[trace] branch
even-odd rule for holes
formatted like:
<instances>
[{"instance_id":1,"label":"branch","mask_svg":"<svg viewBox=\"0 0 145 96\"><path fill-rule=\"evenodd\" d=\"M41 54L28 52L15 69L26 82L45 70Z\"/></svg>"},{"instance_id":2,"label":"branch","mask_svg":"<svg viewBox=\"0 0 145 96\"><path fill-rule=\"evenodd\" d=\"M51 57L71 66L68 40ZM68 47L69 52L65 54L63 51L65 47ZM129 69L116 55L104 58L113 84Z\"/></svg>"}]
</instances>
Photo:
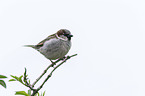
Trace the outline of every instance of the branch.
<instances>
[{"instance_id":1,"label":"branch","mask_svg":"<svg viewBox=\"0 0 145 96\"><path fill-rule=\"evenodd\" d=\"M78 54L73 54L75 55L68 56L59 64L55 67L54 68L44 81L36 90L34 90L31 96L34 96L37 92L38 94L38 92L43 86L52 75L53 72L60 66L65 62L72 57L76 56ZM52 65L52 63L50 67L48 66L46 69L38 79L32 84L34 84L33 87L39 80L46 72ZM59 58L56 62L59 60L60 62L60 60Z\"/></svg>"},{"instance_id":2,"label":"branch","mask_svg":"<svg viewBox=\"0 0 145 96\"><path fill-rule=\"evenodd\" d=\"M25 67L24 78L25 86L29 87L31 90L35 91L35 89L33 89L33 87L29 84L31 83L28 83L27 79L28 79L26 74L27 70Z\"/></svg>"},{"instance_id":3,"label":"branch","mask_svg":"<svg viewBox=\"0 0 145 96\"><path fill-rule=\"evenodd\" d=\"M36 80L32 85L33 88L34 86L42 77L47 71L48 69L54 65L62 59L58 59L58 60L49 65L44 71Z\"/></svg>"}]
</instances>

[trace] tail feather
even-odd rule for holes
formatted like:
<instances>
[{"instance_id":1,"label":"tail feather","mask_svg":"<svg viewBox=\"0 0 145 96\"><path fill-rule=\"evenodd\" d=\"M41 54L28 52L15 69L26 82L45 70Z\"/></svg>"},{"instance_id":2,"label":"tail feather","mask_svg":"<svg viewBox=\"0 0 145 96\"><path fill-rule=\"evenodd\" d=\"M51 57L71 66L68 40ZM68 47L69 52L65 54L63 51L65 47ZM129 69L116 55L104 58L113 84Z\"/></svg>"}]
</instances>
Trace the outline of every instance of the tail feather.
<instances>
[{"instance_id":1,"label":"tail feather","mask_svg":"<svg viewBox=\"0 0 145 96\"><path fill-rule=\"evenodd\" d=\"M35 45L24 45L24 47L30 47L35 48Z\"/></svg>"}]
</instances>

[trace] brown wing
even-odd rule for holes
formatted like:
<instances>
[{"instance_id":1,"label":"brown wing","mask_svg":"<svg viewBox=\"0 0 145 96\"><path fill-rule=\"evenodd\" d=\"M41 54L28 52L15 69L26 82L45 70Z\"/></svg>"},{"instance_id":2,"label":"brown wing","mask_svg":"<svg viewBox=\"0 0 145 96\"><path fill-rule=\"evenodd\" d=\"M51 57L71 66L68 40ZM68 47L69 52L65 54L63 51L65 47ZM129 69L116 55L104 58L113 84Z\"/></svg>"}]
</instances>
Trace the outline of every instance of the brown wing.
<instances>
[{"instance_id":1,"label":"brown wing","mask_svg":"<svg viewBox=\"0 0 145 96\"><path fill-rule=\"evenodd\" d=\"M45 39L40 42L36 45L35 46L36 49L38 49L43 46L44 42L50 39L55 38L57 37L55 36L57 35L53 34L49 36Z\"/></svg>"}]
</instances>

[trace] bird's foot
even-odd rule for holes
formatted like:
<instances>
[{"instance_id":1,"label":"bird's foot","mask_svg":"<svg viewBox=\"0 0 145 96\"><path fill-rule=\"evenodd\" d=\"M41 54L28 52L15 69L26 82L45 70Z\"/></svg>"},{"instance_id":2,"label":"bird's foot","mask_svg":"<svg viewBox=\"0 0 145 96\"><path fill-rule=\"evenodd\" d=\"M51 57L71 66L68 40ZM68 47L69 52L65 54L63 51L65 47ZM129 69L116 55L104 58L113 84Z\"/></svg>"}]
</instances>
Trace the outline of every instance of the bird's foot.
<instances>
[{"instance_id":1,"label":"bird's foot","mask_svg":"<svg viewBox=\"0 0 145 96\"><path fill-rule=\"evenodd\" d=\"M51 64L54 69L54 65L56 65L56 63L51 60L50 60L52 64Z\"/></svg>"},{"instance_id":2,"label":"bird's foot","mask_svg":"<svg viewBox=\"0 0 145 96\"><path fill-rule=\"evenodd\" d=\"M66 59L65 55L63 58L61 58L59 59L64 61Z\"/></svg>"}]
</instances>

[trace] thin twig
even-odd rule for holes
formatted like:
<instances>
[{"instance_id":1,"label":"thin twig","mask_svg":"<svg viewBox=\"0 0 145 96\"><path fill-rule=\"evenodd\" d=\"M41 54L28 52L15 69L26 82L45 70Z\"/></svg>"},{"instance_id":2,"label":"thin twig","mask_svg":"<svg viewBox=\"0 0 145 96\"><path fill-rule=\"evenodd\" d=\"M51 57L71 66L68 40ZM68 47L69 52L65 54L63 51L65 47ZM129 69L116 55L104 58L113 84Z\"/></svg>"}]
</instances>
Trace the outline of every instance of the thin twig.
<instances>
[{"instance_id":1,"label":"thin twig","mask_svg":"<svg viewBox=\"0 0 145 96\"><path fill-rule=\"evenodd\" d=\"M54 68L44 81L35 91L34 90L31 96L34 96L43 86L52 75L53 72L60 66L65 62L72 57L76 56L78 54L73 54L75 55L68 56L66 57L64 61L63 61ZM43 75L42 74L42 76L43 76Z\"/></svg>"},{"instance_id":2,"label":"thin twig","mask_svg":"<svg viewBox=\"0 0 145 96\"><path fill-rule=\"evenodd\" d=\"M58 60L48 66L44 71L36 80L32 85L33 88L34 86L42 77L47 71L48 69L54 65L62 59L58 59Z\"/></svg>"},{"instance_id":3,"label":"thin twig","mask_svg":"<svg viewBox=\"0 0 145 96\"><path fill-rule=\"evenodd\" d=\"M25 86L29 87L31 90L35 91L35 89L33 89L31 85L30 86L30 82L29 84L27 80L27 74L26 76L27 69L25 67L24 78Z\"/></svg>"}]
</instances>

